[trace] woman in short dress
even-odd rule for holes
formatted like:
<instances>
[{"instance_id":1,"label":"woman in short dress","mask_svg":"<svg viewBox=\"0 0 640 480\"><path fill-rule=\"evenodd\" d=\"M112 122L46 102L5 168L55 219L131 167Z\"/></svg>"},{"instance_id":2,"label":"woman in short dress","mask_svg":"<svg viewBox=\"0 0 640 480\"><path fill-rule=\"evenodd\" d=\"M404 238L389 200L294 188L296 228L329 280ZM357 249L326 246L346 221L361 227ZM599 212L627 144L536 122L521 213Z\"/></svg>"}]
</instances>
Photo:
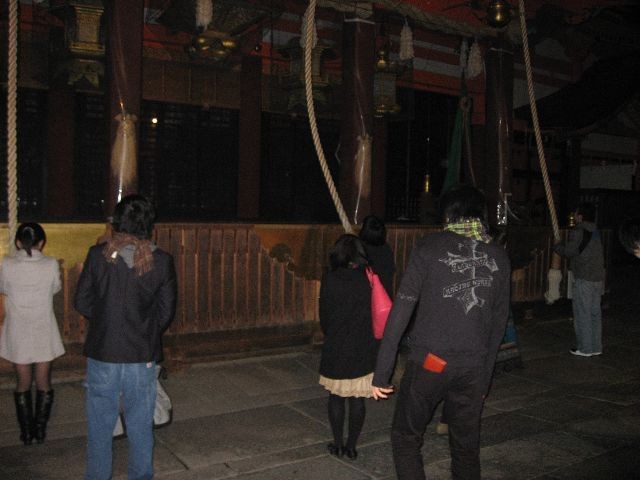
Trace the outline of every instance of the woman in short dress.
<instances>
[{"instance_id":1,"label":"woman in short dress","mask_svg":"<svg viewBox=\"0 0 640 480\"><path fill-rule=\"evenodd\" d=\"M51 387L50 378L51 361L65 353L53 309L53 297L61 288L59 265L57 260L41 253L47 239L43 229L38 223L24 223L19 226L15 238L16 251L14 255L5 257L0 272L0 294L4 295L5 317L0 340L0 356L13 363L17 376L17 384L14 396L17 417L21 431L20 438L26 446L31 444L34 438L39 444L44 441L54 393ZM34 375L36 387L35 412L33 408L31 389Z\"/></svg>"},{"instance_id":2,"label":"woman in short dress","mask_svg":"<svg viewBox=\"0 0 640 480\"><path fill-rule=\"evenodd\" d=\"M328 446L329 453L339 457L345 455L353 461L357 458L356 444L364 423L365 415L365 397L371 397L371 382L379 343L373 336L371 316L371 287L365 271L368 261L364 246L358 237L346 234L340 237L331 250L328 271L324 274L321 285L319 308L320 322L324 337L320 367L320 383L329 391L328 414L334 440ZM349 404L348 421L348 433L345 444L343 434L347 399Z\"/></svg>"}]
</instances>

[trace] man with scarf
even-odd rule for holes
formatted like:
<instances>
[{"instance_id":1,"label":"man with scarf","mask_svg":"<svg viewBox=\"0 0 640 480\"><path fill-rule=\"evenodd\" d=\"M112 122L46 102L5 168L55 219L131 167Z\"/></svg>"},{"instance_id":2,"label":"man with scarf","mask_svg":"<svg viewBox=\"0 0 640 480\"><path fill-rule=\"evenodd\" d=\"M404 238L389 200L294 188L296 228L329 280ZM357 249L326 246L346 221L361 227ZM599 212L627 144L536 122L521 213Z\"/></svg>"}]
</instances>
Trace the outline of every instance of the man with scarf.
<instances>
[{"instance_id":1,"label":"man with scarf","mask_svg":"<svg viewBox=\"0 0 640 480\"><path fill-rule=\"evenodd\" d=\"M74 306L89 322L83 353L87 358L86 389L86 410L88 426L86 479L95 480L112 478L112 434L122 403L129 446L128 459L128 479L153 479L153 418L156 395L156 363L162 360L161 336L173 318L176 304L176 275L172 256L157 247L150 241L155 217L154 208L146 198L138 195L126 196L116 207L112 221L113 235L106 241L90 248L75 293Z\"/></svg>"},{"instance_id":2,"label":"man with scarf","mask_svg":"<svg viewBox=\"0 0 640 480\"><path fill-rule=\"evenodd\" d=\"M445 415L449 423L452 479L480 479L479 443L481 414L485 397L489 389L498 349L504 334L509 312L510 265L505 250L491 242L485 228L487 211L485 199L481 192L469 186L455 186L444 194L440 202L445 231L425 236L414 248L394 301L379 352L372 385L374 399L386 398L394 391L390 383L399 343L416 307L417 311L409 337L410 352L399 390L392 427L391 440L397 479L425 479L421 449L425 430L437 405L444 400Z\"/></svg>"}]
</instances>

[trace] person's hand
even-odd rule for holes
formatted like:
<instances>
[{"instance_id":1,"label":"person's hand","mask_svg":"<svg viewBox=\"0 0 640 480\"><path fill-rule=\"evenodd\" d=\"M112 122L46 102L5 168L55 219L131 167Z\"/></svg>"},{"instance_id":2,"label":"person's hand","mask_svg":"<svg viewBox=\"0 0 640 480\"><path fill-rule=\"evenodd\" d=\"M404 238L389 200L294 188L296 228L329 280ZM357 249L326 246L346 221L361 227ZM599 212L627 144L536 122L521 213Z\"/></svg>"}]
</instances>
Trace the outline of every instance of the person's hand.
<instances>
[{"instance_id":1,"label":"person's hand","mask_svg":"<svg viewBox=\"0 0 640 480\"><path fill-rule=\"evenodd\" d=\"M375 400L384 399L388 398L389 395L393 393L394 388L393 385L391 385L387 387L380 387L372 386L372 395Z\"/></svg>"}]
</instances>

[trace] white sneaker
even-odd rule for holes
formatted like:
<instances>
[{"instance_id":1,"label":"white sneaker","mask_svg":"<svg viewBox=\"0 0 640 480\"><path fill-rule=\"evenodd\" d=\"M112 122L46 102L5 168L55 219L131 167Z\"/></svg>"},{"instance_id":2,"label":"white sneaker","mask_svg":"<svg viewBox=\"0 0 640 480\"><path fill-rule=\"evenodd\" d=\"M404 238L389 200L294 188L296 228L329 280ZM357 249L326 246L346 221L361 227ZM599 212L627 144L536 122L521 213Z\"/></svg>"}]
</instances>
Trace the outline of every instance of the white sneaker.
<instances>
[{"instance_id":1,"label":"white sneaker","mask_svg":"<svg viewBox=\"0 0 640 480\"><path fill-rule=\"evenodd\" d=\"M597 356L602 355L602 351L598 351L600 352L595 352L590 354L590 356Z\"/></svg>"},{"instance_id":2,"label":"white sneaker","mask_svg":"<svg viewBox=\"0 0 640 480\"><path fill-rule=\"evenodd\" d=\"M593 355L593 354L583 352L577 349L571 349L570 352L573 355L585 357L589 357Z\"/></svg>"}]
</instances>

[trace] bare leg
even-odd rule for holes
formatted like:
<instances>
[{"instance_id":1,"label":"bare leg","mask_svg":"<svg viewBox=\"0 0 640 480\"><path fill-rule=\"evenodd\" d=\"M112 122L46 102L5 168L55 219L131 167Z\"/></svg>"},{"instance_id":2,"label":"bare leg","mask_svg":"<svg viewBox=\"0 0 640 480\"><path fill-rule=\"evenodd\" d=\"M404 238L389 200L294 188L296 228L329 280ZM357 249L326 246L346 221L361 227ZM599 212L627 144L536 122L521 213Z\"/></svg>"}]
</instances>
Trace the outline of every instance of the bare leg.
<instances>
[{"instance_id":1,"label":"bare leg","mask_svg":"<svg viewBox=\"0 0 640 480\"><path fill-rule=\"evenodd\" d=\"M25 392L30 390L32 381L32 364L14 364L15 371L16 371L17 379L16 392Z\"/></svg>"},{"instance_id":2,"label":"bare leg","mask_svg":"<svg viewBox=\"0 0 640 480\"><path fill-rule=\"evenodd\" d=\"M51 362L42 362L38 363L35 363L35 377L36 389L40 391L47 391L51 390L50 377L50 372Z\"/></svg>"}]
</instances>

